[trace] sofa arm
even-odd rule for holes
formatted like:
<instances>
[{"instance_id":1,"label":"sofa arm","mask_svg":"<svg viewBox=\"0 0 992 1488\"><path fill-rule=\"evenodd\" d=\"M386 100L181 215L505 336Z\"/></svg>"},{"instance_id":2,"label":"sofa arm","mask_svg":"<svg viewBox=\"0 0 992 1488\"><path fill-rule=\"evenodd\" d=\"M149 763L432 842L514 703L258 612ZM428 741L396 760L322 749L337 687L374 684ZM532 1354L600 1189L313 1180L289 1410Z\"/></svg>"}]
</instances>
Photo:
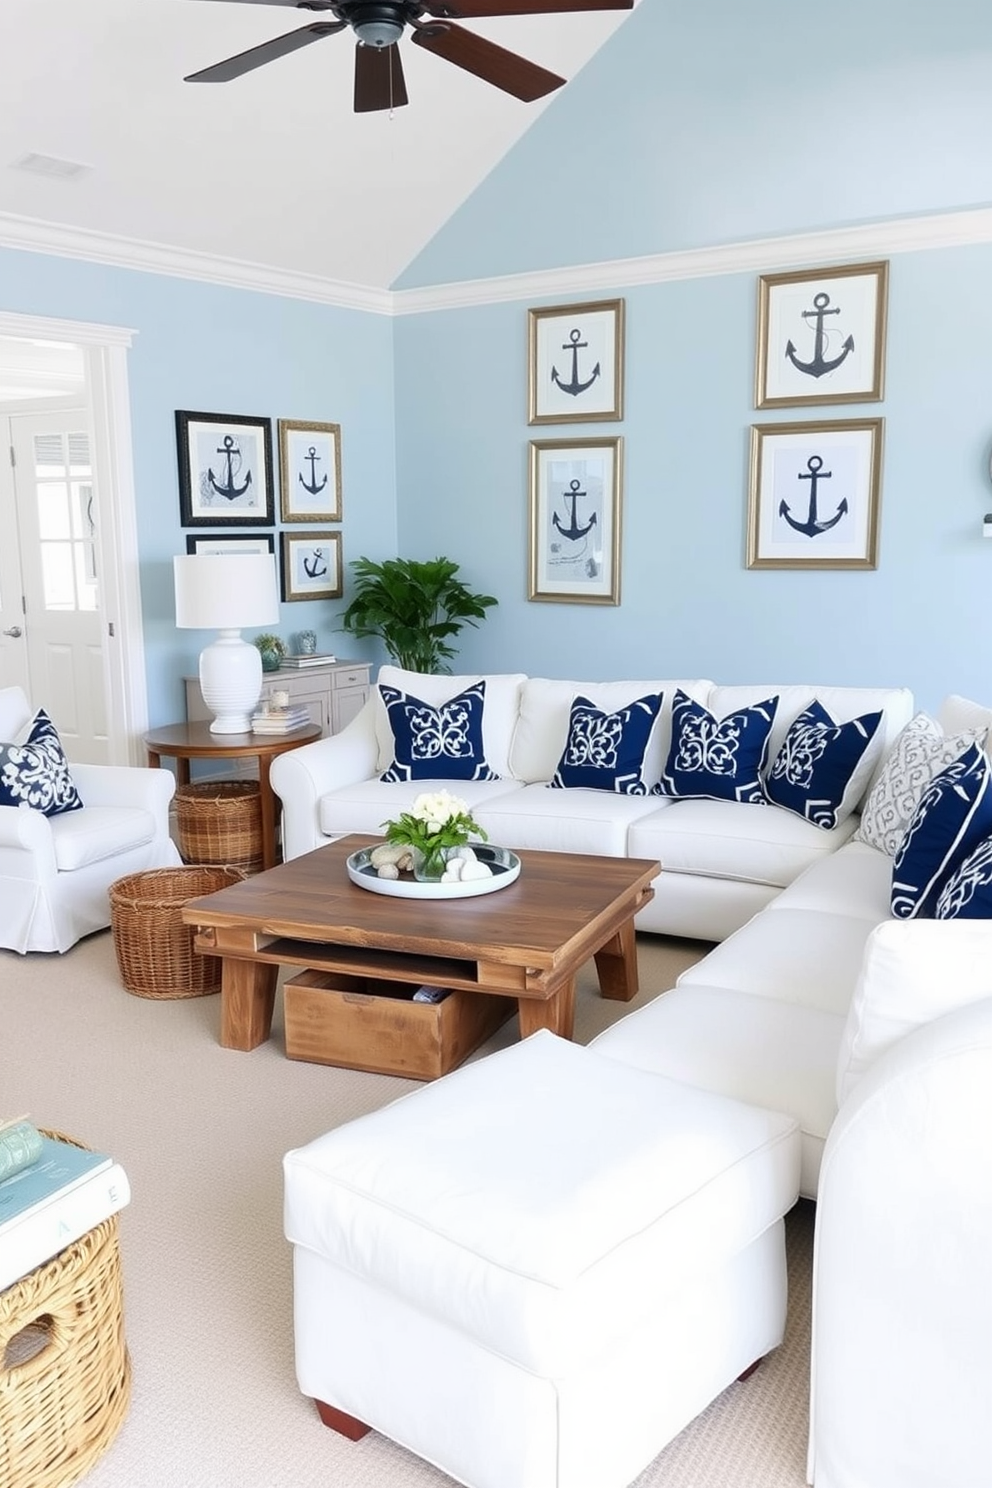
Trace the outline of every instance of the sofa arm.
<instances>
[{"instance_id":1,"label":"sofa arm","mask_svg":"<svg viewBox=\"0 0 992 1488\"><path fill-rule=\"evenodd\" d=\"M0 806L0 876L19 878L40 879L54 876L56 869L54 846L49 820L41 811L26 807Z\"/></svg>"},{"instance_id":2,"label":"sofa arm","mask_svg":"<svg viewBox=\"0 0 992 1488\"><path fill-rule=\"evenodd\" d=\"M836 1095L839 1108L877 1059L913 1030L955 1009L992 995L992 922L979 920L938 921L920 919L883 921L868 936L838 1055Z\"/></svg>"},{"instance_id":3,"label":"sofa arm","mask_svg":"<svg viewBox=\"0 0 992 1488\"><path fill-rule=\"evenodd\" d=\"M330 791L375 777L378 757L374 710L371 699L352 721L339 733L283 754L273 760L270 770L270 781L283 806L283 856L288 860L313 850L327 841L319 827L319 806L321 798Z\"/></svg>"},{"instance_id":4,"label":"sofa arm","mask_svg":"<svg viewBox=\"0 0 992 1488\"><path fill-rule=\"evenodd\" d=\"M168 807L176 788L175 776L170 769L76 763L72 763L69 768L84 806L108 806L141 808L147 810L160 820L167 820Z\"/></svg>"}]
</instances>

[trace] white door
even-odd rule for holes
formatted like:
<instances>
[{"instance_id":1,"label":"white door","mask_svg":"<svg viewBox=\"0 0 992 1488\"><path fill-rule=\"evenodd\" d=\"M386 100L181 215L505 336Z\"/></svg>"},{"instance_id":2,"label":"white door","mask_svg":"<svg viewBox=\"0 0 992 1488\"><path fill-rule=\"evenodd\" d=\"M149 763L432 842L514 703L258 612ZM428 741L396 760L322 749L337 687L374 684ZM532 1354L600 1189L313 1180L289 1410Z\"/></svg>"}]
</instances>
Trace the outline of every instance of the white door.
<instances>
[{"instance_id":1,"label":"white door","mask_svg":"<svg viewBox=\"0 0 992 1488\"><path fill-rule=\"evenodd\" d=\"M93 478L92 441L86 411L52 412L10 415L12 524L3 523L8 531L16 530L18 542L7 544L0 575L4 593L0 618L4 635L0 658L0 682L20 681L35 706L44 706L54 721L70 760L104 763L110 758L107 719L107 692L99 577L96 491ZM12 618L20 598L21 618Z\"/></svg>"}]
</instances>

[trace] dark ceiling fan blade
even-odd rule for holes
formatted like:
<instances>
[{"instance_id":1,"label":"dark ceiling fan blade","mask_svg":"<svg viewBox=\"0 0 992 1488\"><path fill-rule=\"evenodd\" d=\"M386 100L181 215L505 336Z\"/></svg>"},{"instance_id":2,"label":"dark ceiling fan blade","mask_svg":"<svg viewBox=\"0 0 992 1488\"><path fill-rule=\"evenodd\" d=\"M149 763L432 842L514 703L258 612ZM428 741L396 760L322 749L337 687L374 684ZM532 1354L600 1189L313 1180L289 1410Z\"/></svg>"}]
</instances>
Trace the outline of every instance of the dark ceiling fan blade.
<instances>
[{"instance_id":1,"label":"dark ceiling fan blade","mask_svg":"<svg viewBox=\"0 0 992 1488\"><path fill-rule=\"evenodd\" d=\"M347 23L317 22L311 25L276 38L186 77L183 81L200 82L226 82L345 28Z\"/></svg>"},{"instance_id":2,"label":"dark ceiling fan blade","mask_svg":"<svg viewBox=\"0 0 992 1488\"><path fill-rule=\"evenodd\" d=\"M415 23L411 33L413 42L525 102L533 101L564 85L564 79L481 37L450 24Z\"/></svg>"},{"instance_id":3,"label":"dark ceiling fan blade","mask_svg":"<svg viewBox=\"0 0 992 1488\"><path fill-rule=\"evenodd\" d=\"M467 19L557 13L563 14L590 11L631 10L635 0L425 0L424 8L431 15L438 18Z\"/></svg>"},{"instance_id":4,"label":"dark ceiling fan blade","mask_svg":"<svg viewBox=\"0 0 992 1488\"><path fill-rule=\"evenodd\" d=\"M380 48L360 43L356 45L355 65L354 110L358 112L389 110L408 104L408 99L399 47L395 44Z\"/></svg>"}]
</instances>

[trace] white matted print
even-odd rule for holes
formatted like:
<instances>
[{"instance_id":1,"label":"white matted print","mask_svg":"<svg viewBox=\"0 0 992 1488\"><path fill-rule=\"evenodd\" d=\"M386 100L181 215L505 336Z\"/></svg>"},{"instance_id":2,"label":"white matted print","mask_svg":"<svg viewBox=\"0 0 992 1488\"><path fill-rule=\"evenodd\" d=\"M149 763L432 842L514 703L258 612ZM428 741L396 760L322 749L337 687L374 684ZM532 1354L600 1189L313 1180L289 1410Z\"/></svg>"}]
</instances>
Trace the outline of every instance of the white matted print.
<instances>
[{"instance_id":1,"label":"white matted print","mask_svg":"<svg viewBox=\"0 0 992 1488\"><path fill-rule=\"evenodd\" d=\"M181 518L182 527L212 526L221 523L242 526L272 526L274 511L271 465L271 419L176 410L176 424Z\"/></svg>"},{"instance_id":2,"label":"white matted print","mask_svg":"<svg viewBox=\"0 0 992 1488\"><path fill-rule=\"evenodd\" d=\"M529 310L528 315L528 424L621 420L623 413L624 300L620 299Z\"/></svg>"},{"instance_id":3,"label":"white matted print","mask_svg":"<svg viewBox=\"0 0 992 1488\"><path fill-rule=\"evenodd\" d=\"M877 568L883 419L752 426L751 435L747 560L748 568Z\"/></svg>"},{"instance_id":4,"label":"white matted print","mask_svg":"<svg viewBox=\"0 0 992 1488\"><path fill-rule=\"evenodd\" d=\"M881 400L883 396L887 301L888 263L880 262L761 276L759 290L755 407L764 408Z\"/></svg>"},{"instance_id":5,"label":"white matted print","mask_svg":"<svg viewBox=\"0 0 992 1488\"><path fill-rule=\"evenodd\" d=\"M615 437L580 441L558 440L530 442L530 554L528 599L617 605L620 601L622 438Z\"/></svg>"},{"instance_id":6,"label":"white matted print","mask_svg":"<svg viewBox=\"0 0 992 1488\"><path fill-rule=\"evenodd\" d=\"M341 532L314 531L306 532L282 532L281 534L282 554L282 597L284 602L342 597L343 592Z\"/></svg>"},{"instance_id":7,"label":"white matted print","mask_svg":"<svg viewBox=\"0 0 992 1488\"><path fill-rule=\"evenodd\" d=\"M280 507L282 522L293 523L321 521L340 521L342 516L341 483L341 433L339 424L306 422L280 419L278 423L280 458Z\"/></svg>"}]
</instances>

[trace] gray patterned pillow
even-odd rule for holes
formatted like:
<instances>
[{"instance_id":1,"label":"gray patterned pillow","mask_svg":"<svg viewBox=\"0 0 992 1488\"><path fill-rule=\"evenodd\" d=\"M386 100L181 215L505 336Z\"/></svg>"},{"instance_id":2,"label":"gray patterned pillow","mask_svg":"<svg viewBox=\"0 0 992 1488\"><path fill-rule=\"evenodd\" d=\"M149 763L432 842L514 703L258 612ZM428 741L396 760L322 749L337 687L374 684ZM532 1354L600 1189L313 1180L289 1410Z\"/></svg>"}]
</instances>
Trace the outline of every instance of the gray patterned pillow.
<instances>
[{"instance_id":1,"label":"gray patterned pillow","mask_svg":"<svg viewBox=\"0 0 992 1488\"><path fill-rule=\"evenodd\" d=\"M925 712L919 712L899 733L864 806L860 826L853 839L875 847L891 856L895 855L920 799L934 778L974 743L985 746L986 729L968 730L953 736L945 736L938 722Z\"/></svg>"}]
</instances>

